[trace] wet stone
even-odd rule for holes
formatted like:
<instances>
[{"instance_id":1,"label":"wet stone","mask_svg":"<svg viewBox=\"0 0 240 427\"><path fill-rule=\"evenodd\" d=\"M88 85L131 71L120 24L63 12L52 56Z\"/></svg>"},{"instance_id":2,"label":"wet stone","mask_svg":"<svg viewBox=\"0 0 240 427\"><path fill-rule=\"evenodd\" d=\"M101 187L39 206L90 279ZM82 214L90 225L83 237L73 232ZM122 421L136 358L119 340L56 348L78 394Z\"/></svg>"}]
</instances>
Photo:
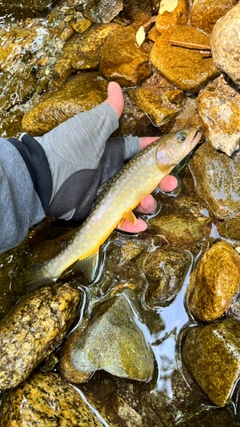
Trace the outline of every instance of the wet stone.
<instances>
[{"instance_id":1,"label":"wet stone","mask_svg":"<svg viewBox=\"0 0 240 427\"><path fill-rule=\"evenodd\" d=\"M213 28L217 21L229 11L235 4L235 0L194 0L194 2L191 10L191 14L190 21L193 26L202 30L211 35Z\"/></svg>"},{"instance_id":2,"label":"wet stone","mask_svg":"<svg viewBox=\"0 0 240 427\"><path fill-rule=\"evenodd\" d=\"M173 120L178 114L182 110L183 92L179 90L175 89L169 90L161 94L162 91L158 91L156 87L151 87L143 86L129 92L130 97L131 97L139 108L143 110L150 119L154 125L160 127Z\"/></svg>"},{"instance_id":3,"label":"wet stone","mask_svg":"<svg viewBox=\"0 0 240 427\"><path fill-rule=\"evenodd\" d=\"M21 383L43 360L49 356L52 352L62 341L77 315L77 310L80 300L79 292L68 284L61 285L58 284L53 286L46 286L25 297L19 301L1 324L0 329L0 390L12 388Z\"/></svg>"},{"instance_id":4,"label":"wet stone","mask_svg":"<svg viewBox=\"0 0 240 427\"><path fill-rule=\"evenodd\" d=\"M239 18L240 8L240 4L239 2L221 18L217 22L214 27L211 36L211 49L213 60L216 66L221 70L228 74L228 75L236 84L240 84L240 69L239 65L240 47L240 22Z\"/></svg>"},{"instance_id":5,"label":"wet stone","mask_svg":"<svg viewBox=\"0 0 240 427\"><path fill-rule=\"evenodd\" d=\"M221 407L225 406L232 392L240 373L240 342L239 338L240 328L240 322L235 319L226 319L215 323L205 326L191 328L187 330L186 337L183 346L183 361L189 371L202 389L214 404Z\"/></svg>"},{"instance_id":6,"label":"wet stone","mask_svg":"<svg viewBox=\"0 0 240 427\"><path fill-rule=\"evenodd\" d=\"M16 70L13 74L5 72L7 73L0 74L0 110L4 111L8 110L15 105L22 102L29 96L33 93L36 86L36 79L33 73L31 67L26 66Z\"/></svg>"},{"instance_id":7,"label":"wet stone","mask_svg":"<svg viewBox=\"0 0 240 427\"><path fill-rule=\"evenodd\" d=\"M111 32L117 31L120 26L116 24L97 24L92 26L81 34L76 34L64 45L63 53L60 58L56 63L54 69L55 72L54 79L55 84L58 85L65 80L67 76L71 74L75 70L97 70L99 66L100 56L100 50L102 45Z\"/></svg>"},{"instance_id":8,"label":"wet stone","mask_svg":"<svg viewBox=\"0 0 240 427\"><path fill-rule=\"evenodd\" d=\"M219 73L211 58L204 58L199 51L179 47L171 45L170 40L182 41L195 43L209 45L210 41L208 36L199 30L186 25L176 25L163 32L163 33L156 41L151 51L150 58L152 63L162 74L170 82L186 92L194 93L201 89L209 80L217 76Z\"/></svg>"},{"instance_id":9,"label":"wet stone","mask_svg":"<svg viewBox=\"0 0 240 427\"><path fill-rule=\"evenodd\" d=\"M240 214L239 208L240 204L240 181L239 177L240 171L240 150L236 151L231 158L225 154L215 150L207 143L203 143L196 151L191 159L189 164L191 172L193 176L196 189L198 195L202 200L213 217L220 219L225 219Z\"/></svg>"},{"instance_id":10,"label":"wet stone","mask_svg":"<svg viewBox=\"0 0 240 427\"><path fill-rule=\"evenodd\" d=\"M82 73L69 80L62 88L51 94L46 98L27 113L23 116L22 126L23 130L33 135L41 135L49 131L61 123L74 115L93 108L105 100L107 95L107 82L96 73L92 72L87 74Z\"/></svg>"},{"instance_id":11,"label":"wet stone","mask_svg":"<svg viewBox=\"0 0 240 427\"><path fill-rule=\"evenodd\" d=\"M118 295L108 299L105 303L99 303L92 312L89 320L85 320L84 324L75 329L66 342L64 346L63 353L60 365L60 371L65 378L76 383L85 381L96 371L102 369L114 375L124 378L132 379L140 381L147 381L152 378L154 367L154 357L151 348L139 326L140 318L136 324L135 316L139 316L135 294L130 288Z\"/></svg>"},{"instance_id":12,"label":"wet stone","mask_svg":"<svg viewBox=\"0 0 240 427\"><path fill-rule=\"evenodd\" d=\"M209 140L211 144L215 149L223 152L230 156L239 149L240 145L240 107L235 104L232 100L228 98L221 93L215 93L209 90L205 90L197 97L198 107L198 111L202 119L206 126Z\"/></svg>"},{"instance_id":13,"label":"wet stone","mask_svg":"<svg viewBox=\"0 0 240 427\"><path fill-rule=\"evenodd\" d=\"M111 21L122 11L123 7L123 0L86 0L81 2L81 8L85 17L89 19L91 22L100 23L107 23Z\"/></svg>"},{"instance_id":14,"label":"wet stone","mask_svg":"<svg viewBox=\"0 0 240 427\"><path fill-rule=\"evenodd\" d=\"M103 424L94 413L74 387L63 381L57 373L50 372L46 374L42 373L38 373L29 378L19 386L8 393L5 397L4 403L1 409L0 427L24 427L27 425L42 427L46 426L51 427L63 426L68 427L102 427Z\"/></svg>"},{"instance_id":15,"label":"wet stone","mask_svg":"<svg viewBox=\"0 0 240 427\"><path fill-rule=\"evenodd\" d=\"M167 2L167 1L160 3L160 7L159 12L157 16L156 23L156 28L160 34L161 33L174 25L186 25L188 18L189 6L189 2L186 0L179 0L176 2ZM174 4L174 6L171 5Z\"/></svg>"},{"instance_id":16,"label":"wet stone","mask_svg":"<svg viewBox=\"0 0 240 427\"><path fill-rule=\"evenodd\" d=\"M181 288L185 277L191 264L191 259L189 255L183 251L167 247L169 248L159 248L152 252L143 254L138 258L137 263L146 275L148 279L148 285L145 296L146 302L150 307L166 306L174 300Z\"/></svg>"},{"instance_id":17,"label":"wet stone","mask_svg":"<svg viewBox=\"0 0 240 427\"><path fill-rule=\"evenodd\" d=\"M58 0L40 0L36 1L28 0L21 0L21 2L14 0L8 0L7 2L4 0L0 0L0 13L9 14L19 15L19 14L26 17L32 16L36 14L42 13L51 7Z\"/></svg>"},{"instance_id":18,"label":"wet stone","mask_svg":"<svg viewBox=\"0 0 240 427\"><path fill-rule=\"evenodd\" d=\"M225 238L233 240L239 240L240 242L240 217L233 217L235 218L230 218L224 221L217 223L217 229L220 235Z\"/></svg>"},{"instance_id":19,"label":"wet stone","mask_svg":"<svg viewBox=\"0 0 240 427\"><path fill-rule=\"evenodd\" d=\"M203 255L191 275L190 282L188 289L188 303L191 313L198 319L205 321L212 321L218 319L227 311L240 287L240 256L229 243L223 241L215 244L207 251Z\"/></svg>"},{"instance_id":20,"label":"wet stone","mask_svg":"<svg viewBox=\"0 0 240 427\"><path fill-rule=\"evenodd\" d=\"M131 27L121 27L118 31L111 34L109 36L103 45L101 51L100 70L103 76L109 80L115 80L122 86L129 87L133 87L151 75L151 67L149 63L149 55L142 50L143 49L136 44L136 31Z\"/></svg>"}]
</instances>

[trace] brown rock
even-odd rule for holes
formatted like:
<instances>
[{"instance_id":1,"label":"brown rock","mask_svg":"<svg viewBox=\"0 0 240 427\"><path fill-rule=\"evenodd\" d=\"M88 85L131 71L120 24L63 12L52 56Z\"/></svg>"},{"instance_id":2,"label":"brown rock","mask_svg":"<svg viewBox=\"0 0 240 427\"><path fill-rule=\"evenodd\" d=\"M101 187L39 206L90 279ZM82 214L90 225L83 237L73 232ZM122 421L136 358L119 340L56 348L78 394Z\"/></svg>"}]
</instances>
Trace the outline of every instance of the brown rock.
<instances>
[{"instance_id":1,"label":"brown rock","mask_svg":"<svg viewBox=\"0 0 240 427\"><path fill-rule=\"evenodd\" d=\"M167 30L158 38L153 47L150 55L150 59L152 63L163 75L169 81L181 89L187 92L195 93L205 84L211 79L217 76L219 73L211 58L204 58L199 51L193 50L171 45L170 40L182 41L208 45L210 42L209 37L200 31L192 27L185 25L176 25Z\"/></svg>"},{"instance_id":2,"label":"brown rock","mask_svg":"<svg viewBox=\"0 0 240 427\"><path fill-rule=\"evenodd\" d=\"M96 106L105 100L107 93L107 82L100 78L98 74L93 72L94 73L80 74L74 77L60 89L47 97L30 111L23 116L22 125L23 130L33 135L41 135L49 131L64 121L78 113L88 110Z\"/></svg>"},{"instance_id":3,"label":"brown rock","mask_svg":"<svg viewBox=\"0 0 240 427\"><path fill-rule=\"evenodd\" d=\"M240 108L228 98L220 93L214 93L209 90L205 90L197 97L198 105L198 111L202 119L206 126L209 140L211 144L215 149L223 152L230 156L240 147Z\"/></svg>"},{"instance_id":4,"label":"brown rock","mask_svg":"<svg viewBox=\"0 0 240 427\"><path fill-rule=\"evenodd\" d=\"M28 0L23 0L20 2L15 0L11 0L7 1L1 0L0 3L0 12L6 14L11 14L18 15L20 14L27 17L43 12L50 8L55 2L56 4L56 0L50 1L52 0L40 0L36 1Z\"/></svg>"},{"instance_id":5,"label":"brown rock","mask_svg":"<svg viewBox=\"0 0 240 427\"><path fill-rule=\"evenodd\" d=\"M175 25L184 25L187 23L189 10L189 2L185 0L179 0L176 2L176 6L173 11L170 5L174 2L167 2L167 0L164 1L160 3L160 8L156 21L156 29L161 33L167 29Z\"/></svg>"},{"instance_id":6,"label":"brown rock","mask_svg":"<svg viewBox=\"0 0 240 427\"><path fill-rule=\"evenodd\" d=\"M197 318L204 321L212 321L217 319L223 315L231 304L232 301L240 286L240 257L237 252L233 249L231 245L225 242L218 242L211 247L202 257L191 275L188 291L189 299L189 308L192 314Z\"/></svg>"},{"instance_id":7,"label":"brown rock","mask_svg":"<svg viewBox=\"0 0 240 427\"><path fill-rule=\"evenodd\" d=\"M216 405L221 407L225 406L231 394L237 380L240 374L240 343L239 339L240 327L239 321L232 319L228 319L205 326L191 328L187 333L186 339L183 346L183 359L187 368L202 389L212 401Z\"/></svg>"},{"instance_id":8,"label":"brown rock","mask_svg":"<svg viewBox=\"0 0 240 427\"><path fill-rule=\"evenodd\" d=\"M102 423L92 411L88 404L82 399L80 394L70 385L63 381L59 375L55 373L50 372L46 374L42 373L38 373L24 382L21 386L11 391L7 396L1 409L0 427L21 427L37 425L39 427L55 427L59 426L72 427L103 427Z\"/></svg>"},{"instance_id":9,"label":"brown rock","mask_svg":"<svg viewBox=\"0 0 240 427\"><path fill-rule=\"evenodd\" d=\"M62 341L77 315L77 310L80 300L79 292L68 284L60 286L58 284L54 286L46 286L39 289L21 300L3 321L0 328L0 389L3 390L15 387L28 377L35 367L52 353L52 352Z\"/></svg>"},{"instance_id":10,"label":"brown rock","mask_svg":"<svg viewBox=\"0 0 240 427\"><path fill-rule=\"evenodd\" d=\"M209 34L211 34L214 26L218 19L225 15L235 4L235 0L194 0L191 12L190 23L195 27L203 30Z\"/></svg>"},{"instance_id":11,"label":"brown rock","mask_svg":"<svg viewBox=\"0 0 240 427\"><path fill-rule=\"evenodd\" d=\"M121 86L130 87L135 86L151 75L151 68L149 62L149 55L142 50L143 49L136 44L136 31L131 27L126 28L121 26L118 31L111 34L109 36L103 45L101 52L100 69L103 76L109 80L116 80Z\"/></svg>"},{"instance_id":12,"label":"brown rock","mask_svg":"<svg viewBox=\"0 0 240 427\"><path fill-rule=\"evenodd\" d=\"M240 68L239 64L240 50L240 21L239 17L240 11L240 1L232 9L221 18L217 22L214 27L211 36L211 47L212 57L214 62L216 66L226 73L236 84L240 84Z\"/></svg>"},{"instance_id":13,"label":"brown rock","mask_svg":"<svg viewBox=\"0 0 240 427\"><path fill-rule=\"evenodd\" d=\"M207 143L203 143L196 151L192 157L189 164L191 172L194 178L195 187L200 198L201 198L213 217L223 219L231 217L235 215L239 216L240 196L240 151L237 151L232 158L229 157L225 154L215 150Z\"/></svg>"}]
</instances>

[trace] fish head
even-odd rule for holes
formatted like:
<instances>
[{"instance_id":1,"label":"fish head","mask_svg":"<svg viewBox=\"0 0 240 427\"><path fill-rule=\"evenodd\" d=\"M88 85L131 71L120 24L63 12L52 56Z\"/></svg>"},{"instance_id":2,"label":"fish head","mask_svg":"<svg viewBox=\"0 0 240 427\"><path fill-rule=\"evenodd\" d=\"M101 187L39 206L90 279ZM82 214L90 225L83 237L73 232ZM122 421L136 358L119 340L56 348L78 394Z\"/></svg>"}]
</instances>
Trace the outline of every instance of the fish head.
<instances>
[{"instance_id":1,"label":"fish head","mask_svg":"<svg viewBox=\"0 0 240 427\"><path fill-rule=\"evenodd\" d=\"M198 129L194 128L188 128L190 129L185 129L165 135L159 139L159 144L157 145L156 156L156 162L159 169L165 174L170 173L172 169L182 161L196 146L202 137L202 133Z\"/></svg>"}]
</instances>

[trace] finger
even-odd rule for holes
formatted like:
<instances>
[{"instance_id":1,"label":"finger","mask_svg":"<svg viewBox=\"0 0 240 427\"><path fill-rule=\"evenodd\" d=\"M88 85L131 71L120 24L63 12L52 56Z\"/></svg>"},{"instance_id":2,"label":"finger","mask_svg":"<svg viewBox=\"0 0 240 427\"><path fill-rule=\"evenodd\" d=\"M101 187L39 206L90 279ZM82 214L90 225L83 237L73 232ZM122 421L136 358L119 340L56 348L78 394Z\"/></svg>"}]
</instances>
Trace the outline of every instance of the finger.
<instances>
[{"instance_id":1,"label":"finger","mask_svg":"<svg viewBox=\"0 0 240 427\"><path fill-rule=\"evenodd\" d=\"M147 229L147 225L144 220L138 219L135 225L129 221L125 219L121 226L117 228L118 230L123 231L130 233L136 233L144 231Z\"/></svg>"},{"instance_id":2,"label":"finger","mask_svg":"<svg viewBox=\"0 0 240 427\"><path fill-rule=\"evenodd\" d=\"M170 192L174 190L178 185L178 181L176 177L171 175L166 175L161 181L159 185L160 189L165 192Z\"/></svg>"},{"instance_id":3,"label":"finger","mask_svg":"<svg viewBox=\"0 0 240 427\"><path fill-rule=\"evenodd\" d=\"M152 195L146 195L141 201L139 205L136 209L136 211L142 213L147 213L145 214L151 213L155 211L157 207L157 202Z\"/></svg>"}]
</instances>

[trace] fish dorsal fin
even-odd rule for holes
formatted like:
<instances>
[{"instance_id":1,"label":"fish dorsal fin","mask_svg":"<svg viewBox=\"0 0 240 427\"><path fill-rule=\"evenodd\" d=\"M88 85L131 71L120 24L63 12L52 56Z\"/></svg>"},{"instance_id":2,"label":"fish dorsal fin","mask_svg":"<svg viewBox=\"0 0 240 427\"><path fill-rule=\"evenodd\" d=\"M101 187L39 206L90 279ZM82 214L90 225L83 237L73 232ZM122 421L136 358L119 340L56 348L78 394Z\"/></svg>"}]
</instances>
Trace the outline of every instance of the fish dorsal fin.
<instances>
[{"instance_id":1,"label":"fish dorsal fin","mask_svg":"<svg viewBox=\"0 0 240 427\"><path fill-rule=\"evenodd\" d=\"M120 221L118 226L121 226L124 220L125 219L132 223L132 224L136 225L137 221L137 219L133 212L132 211L128 211L123 213L121 221Z\"/></svg>"},{"instance_id":2,"label":"fish dorsal fin","mask_svg":"<svg viewBox=\"0 0 240 427\"><path fill-rule=\"evenodd\" d=\"M93 281L96 275L97 270L99 263L99 250L88 257L82 260L78 260L75 264L74 267L74 271L78 271L82 272L85 278L89 281Z\"/></svg>"}]
</instances>

